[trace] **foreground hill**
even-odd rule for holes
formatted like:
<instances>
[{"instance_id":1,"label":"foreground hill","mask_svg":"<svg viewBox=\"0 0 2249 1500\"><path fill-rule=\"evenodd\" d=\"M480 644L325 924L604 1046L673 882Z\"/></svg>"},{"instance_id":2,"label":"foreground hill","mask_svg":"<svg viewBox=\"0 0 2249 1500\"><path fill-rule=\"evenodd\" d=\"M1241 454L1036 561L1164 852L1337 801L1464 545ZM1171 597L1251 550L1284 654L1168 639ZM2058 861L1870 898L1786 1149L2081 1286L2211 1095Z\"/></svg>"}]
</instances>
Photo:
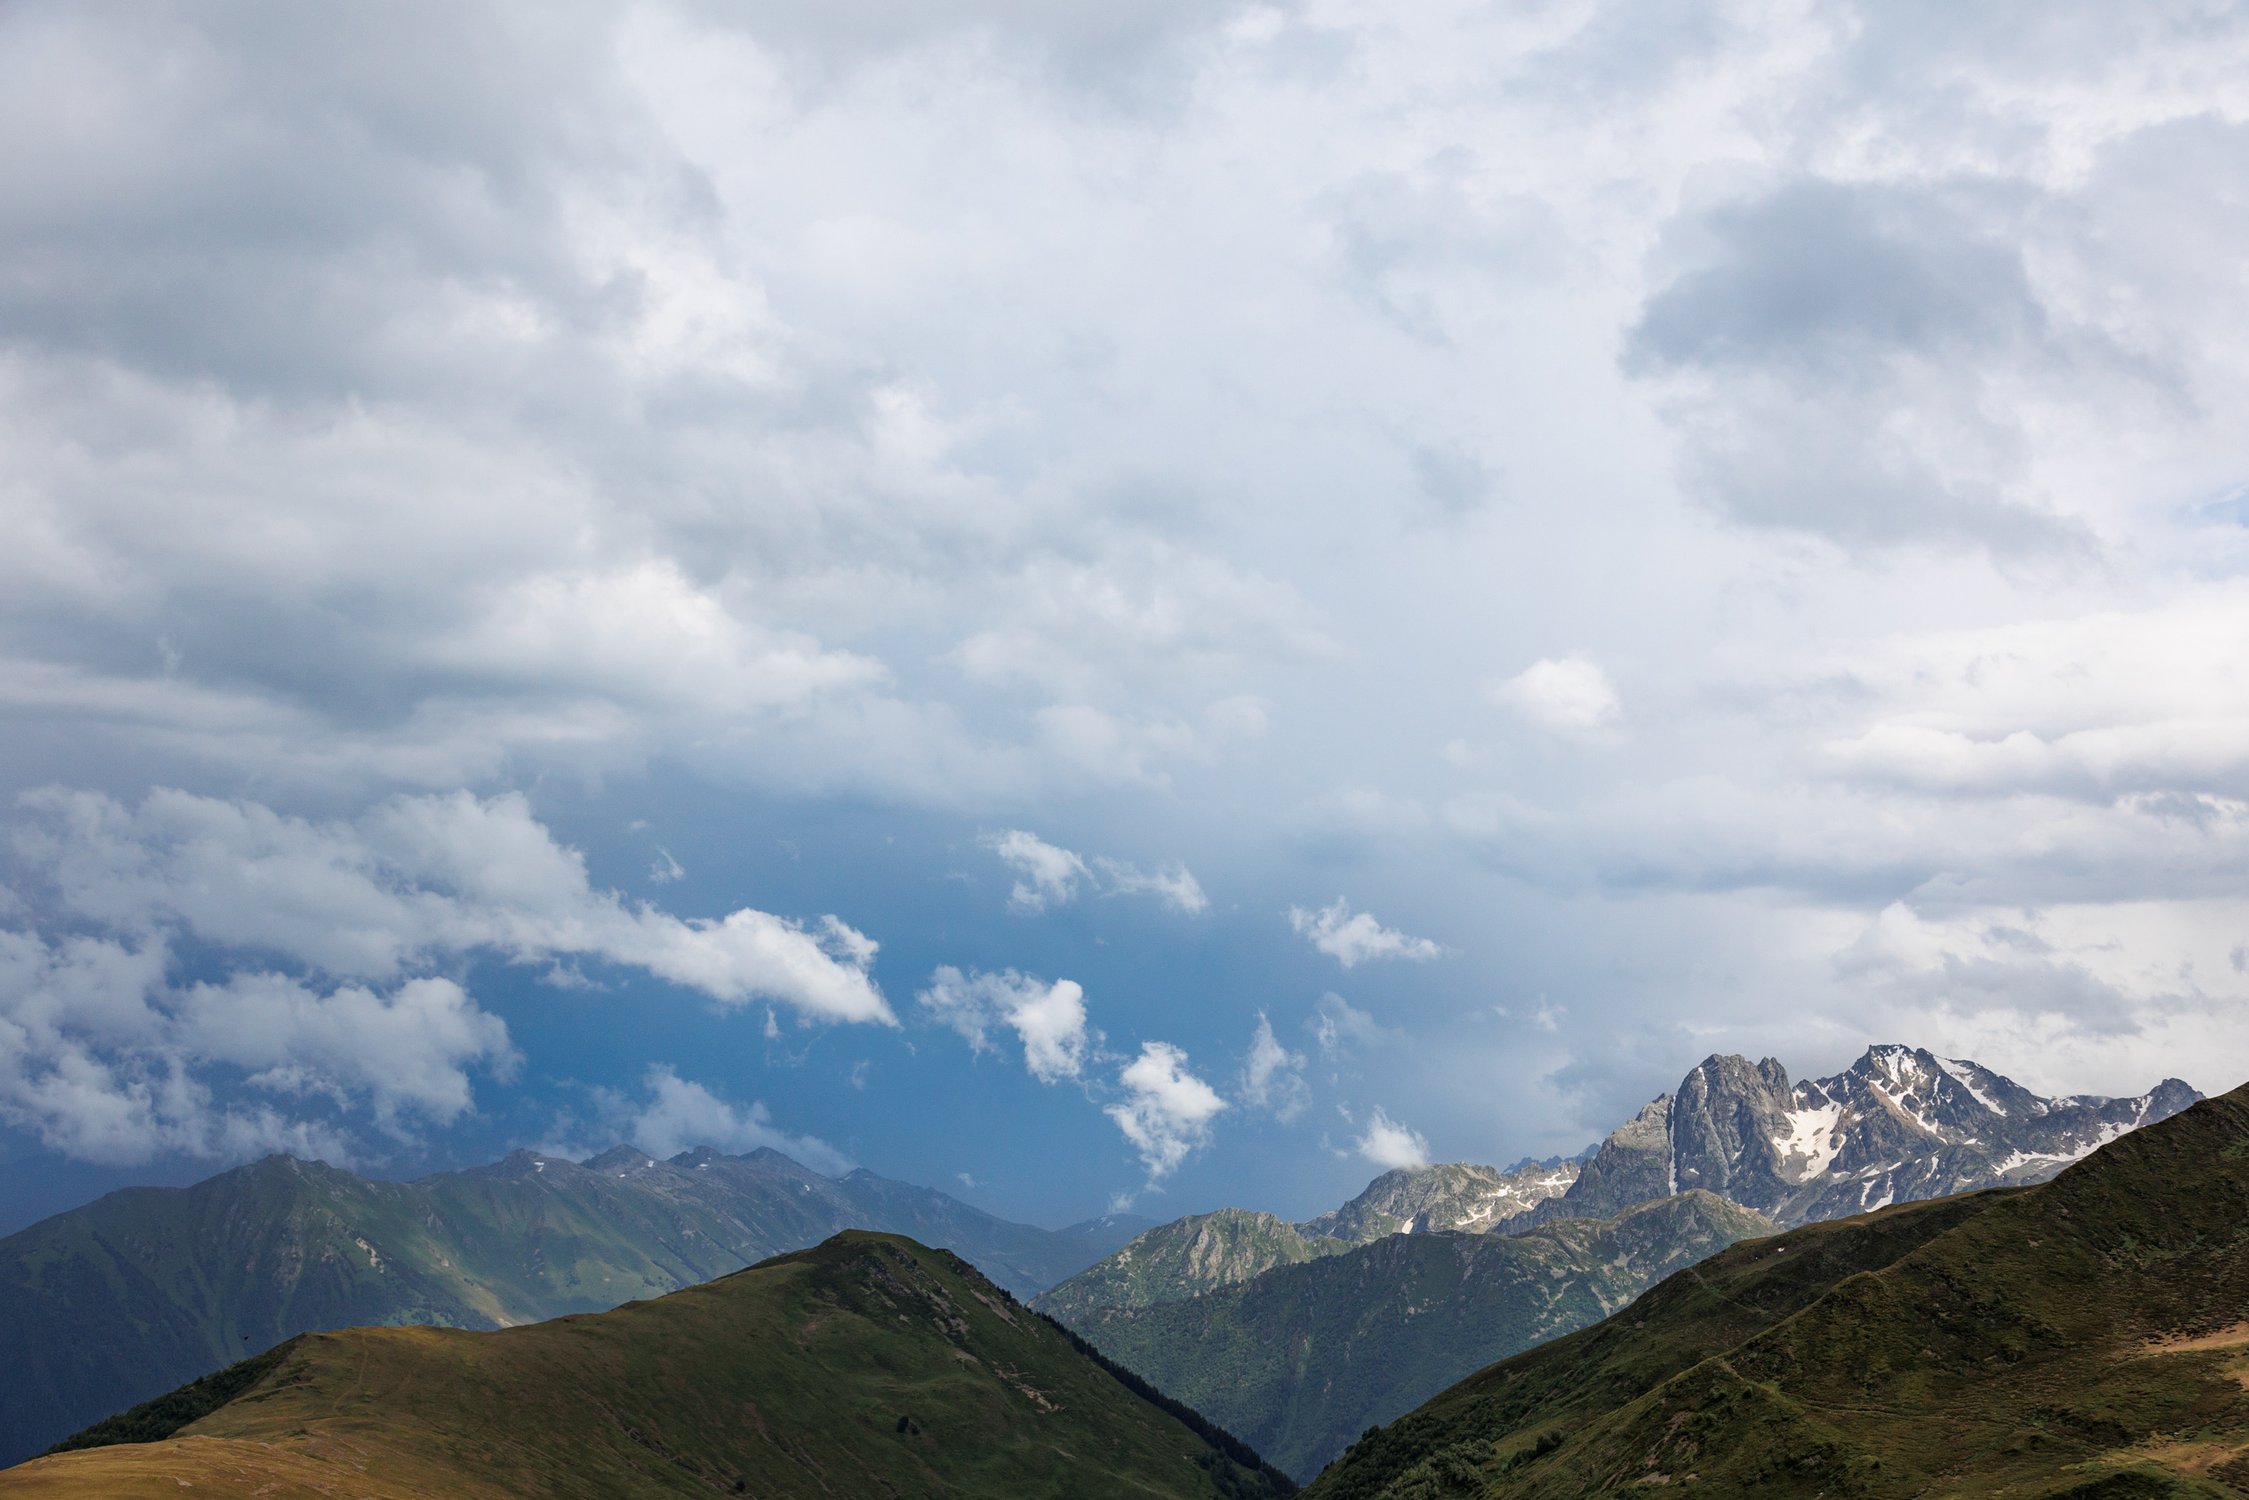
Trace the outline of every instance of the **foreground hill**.
<instances>
[{"instance_id":1,"label":"foreground hill","mask_svg":"<svg viewBox=\"0 0 2249 1500\"><path fill-rule=\"evenodd\" d=\"M1096 1347L1238 1434L1291 1474L1309 1477L1371 1423L1389 1420L1488 1361L1592 1323L1623 1306L1656 1280L1747 1236L1772 1232L1769 1222L1710 1193L1688 1192L1605 1222L1559 1221L1516 1237L1446 1232L1388 1235L1360 1248L1285 1266L1195 1298L1094 1309L1072 1323Z\"/></svg>"},{"instance_id":2,"label":"foreground hill","mask_svg":"<svg viewBox=\"0 0 2249 1500\"><path fill-rule=\"evenodd\" d=\"M1389 1427L1365 1436L1307 1492L1321 1500L1454 1496L1572 1497L1664 1486L1706 1495L1775 1497L2046 1496L2099 1500L2249 1494L2249 1087L2122 1137L2045 1185L1930 1201L1739 1246L1663 1283L1619 1317L1484 1370Z\"/></svg>"},{"instance_id":3,"label":"foreground hill","mask_svg":"<svg viewBox=\"0 0 2249 1500\"><path fill-rule=\"evenodd\" d=\"M1123 1220L1063 1233L1003 1222L939 1193L859 1172L831 1180L770 1149L735 1158L700 1149L664 1163L624 1146L582 1163L522 1151L493 1166L405 1183L373 1181L320 1164L275 1156L184 1189L128 1189L0 1240L0 1464L20 1460L92 1421L301 1332L375 1323L497 1328L659 1295L822 1240L847 1227L893 1230L960 1252L1001 1284L1026 1293L1055 1283L1112 1249L1141 1226Z\"/></svg>"},{"instance_id":4,"label":"foreground hill","mask_svg":"<svg viewBox=\"0 0 2249 1500\"><path fill-rule=\"evenodd\" d=\"M955 1256L896 1237L855 1232L659 1300L497 1333L416 1327L302 1335L234 1375L239 1389L190 1391L82 1436L91 1445L0 1472L0 1498L117 1500L198 1492L271 1497L562 1497L751 1494L766 1497L873 1495L1261 1497L1286 1494L1293 1487L1191 1413L1118 1375Z\"/></svg>"}]
</instances>

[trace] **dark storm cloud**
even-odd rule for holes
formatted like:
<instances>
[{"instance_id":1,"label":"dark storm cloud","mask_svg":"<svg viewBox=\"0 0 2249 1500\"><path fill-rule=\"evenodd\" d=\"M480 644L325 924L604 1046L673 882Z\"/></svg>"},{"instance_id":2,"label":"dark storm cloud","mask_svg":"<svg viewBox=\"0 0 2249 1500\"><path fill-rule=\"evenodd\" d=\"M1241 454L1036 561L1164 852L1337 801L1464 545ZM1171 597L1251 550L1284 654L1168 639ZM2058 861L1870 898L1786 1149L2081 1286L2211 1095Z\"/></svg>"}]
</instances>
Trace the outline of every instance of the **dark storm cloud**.
<instances>
[{"instance_id":1,"label":"dark storm cloud","mask_svg":"<svg viewBox=\"0 0 2249 1500\"><path fill-rule=\"evenodd\" d=\"M1689 266L1648 299L1624 347L1628 372L1681 381L1682 478L1703 501L1740 520L1877 544L1948 535L2011 551L2080 548L2087 540L2079 527L2020 498L2014 490L2022 432L1980 399L1989 385L2141 373L2094 330L2061 326L2034 286L2023 259L2037 195L2022 185L1980 182L1924 187L1800 180L1746 201L1725 203L1674 228L1672 239Z\"/></svg>"},{"instance_id":2,"label":"dark storm cloud","mask_svg":"<svg viewBox=\"0 0 2249 1500\"><path fill-rule=\"evenodd\" d=\"M15 9L0 24L0 133L40 145L0 160L0 336L20 350L101 356L168 378L207 380L268 400L439 393L454 384L474 300L506 292L545 319L582 328L606 321L634 296L631 284L590 280L572 260L560 220L567 178L650 156L598 26L563 22L570 9L426 5L319 14L284 5L230 4L57 12ZM692 204L692 181L681 179L676 202L651 206L676 213ZM535 383L540 367L530 360L512 373Z\"/></svg>"},{"instance_id":3,"label":"dark storm cloud","mask_svg":"<svg viewBox=\"0 0 2249 1500\"><path fill-rule=\"evenodd\" d=\"M1879 381L1891 355L1974 357L1989 349L2038 341L2047 335L2047 320L2024 271L2019 244L1982 228L1945 195L1803 180L1746 203L1721 205L1693 227L1707 242L1707 263L1676 278L1649 300L1628 342L1627 364L1641 371L1782 369L1797 378L1844 384Z\"/></svg>"}]
</instances>

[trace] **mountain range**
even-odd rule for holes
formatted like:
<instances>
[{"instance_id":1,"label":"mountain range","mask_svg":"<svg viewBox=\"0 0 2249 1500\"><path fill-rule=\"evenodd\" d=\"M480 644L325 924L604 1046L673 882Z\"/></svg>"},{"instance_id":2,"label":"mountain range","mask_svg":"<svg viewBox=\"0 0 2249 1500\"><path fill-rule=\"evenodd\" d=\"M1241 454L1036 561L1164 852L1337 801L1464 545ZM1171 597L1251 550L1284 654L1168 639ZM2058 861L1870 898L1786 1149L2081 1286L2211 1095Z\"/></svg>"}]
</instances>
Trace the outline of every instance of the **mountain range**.
<instances>
[{"instance_id":1,"label":"mountain range","mask_svg":"<svg viewBox=\"0 0 2249 1500\"><path fill-rule=\"evenodd\" d=\"M1738 1245L1657 1286L1620 1315L1489 1367L1357 1442L1306 1491L1311 1500L1428 1500L1442 1496L1549 1500L1660 1489L1763 1500L2016 1496L2076 1500L2217 1500L2249 1494L2249 1086L2117 1139L2047 1183L1916 1202Z\"/></svg>"},{"instance_id":2,"label":"mountain range","mask_svg":"<svg viewBox=\"0 0 2249 1500\"><path fill-rule=\"evenodd\" d=\"M1596 1320L1667 1272L1742 1238L1901 1202L2043 1179L2131 1129L2170 1117L2200 1096L2173 1079L2136 1098L2042 1098L1983 1066L1904 1047L1876 1046L1836 1076L1793 1084L1778 1061L1712 1055L1579 1160L1522 1164L1510 1170L1454 1163L1383 1173L1351 1204L1299 1224L1236 1208L1158 1225L1033 1301L1103 1350L1238 1433L1290 1472L1309 1477L1367 1423L1399 1415L1475 1367ZM1478 1270L1536 1263L1538 1295Z\"/></svg>"},{"instance_id":3,"label":"mountain range","mask_svg":"<svg viewBox=\"0 0 2249 1500\"><path fill-rule=\"evenodd\" d=\"M1239 1443L1111 1365L956 1257L898 1236L853 1232L654 1301L492 1333L438 1328L366 1328L301 1335L242 1365L80 1434L66 1451L0 1473L0 1496L31 1500L133 1500L191 1494L257 1495L282 1500L349 1495L367 1499L754 1495L779 1500L843 1496L999 1495L1073 1500L1265 1500L1294 1490Z\"/></svg>"},{"instance_id":4,"label":"mountain range","mask_svg":"<svg viewBox=\"0 0 2249 1500\"><path fill-rule=\"evenodd\" d=\"M424 1324L487 1330L610 1307L694 1284L855 1227L894 1231L958 1252L1018 1294L1045 1288L1113 1249L1149 1222L1118 1215L1057 1232L1000 1220L940 1193L859 1171L831 1179L769 1149L732 1157L702 1148L664 1162L624 1145L581 1163L522 1150L493 1165L405 1182L374 1181L318 1163L275 1155L184 1189L127 1189L0 1239L0 1464L18 1461L84 1424L302 1332L359 1325Z\"/></svg>"},{"instance_id":5,"label":"mountain range","mask_svg":"<svg viewBox=\"0 0 2249 1500\"><path fill-rule=\"evenodd\" d=\"M2137 1098L2041 1097L1980 1064L1901 1046L1875 1046L1840 1074L1793 1084L1779 1062L1714 1054L1604 1141L1565 1192L1541 1202L1498 1227L1504 1233L1552 1217L1600 1216L1686 1188L1703 1187L1790 1226L1978 1188L2042 1180L2127 1131L2169 1117L2201 1097L2183 1081L2167 1079Z\"/></svg>"},{"instance_id":6,"label":"mountain range","mask_svg":"<svg viewBox=\"0 0 2249 1500\"><path fill-rule=\"evenodd\" d=\"M1348 1204L1300 1223L1236 1208L1159 1225L1118 1215L1055 1231L1007 1223L934 1191L858 1172L831 1179L770 1150L730 1157L703 1148L663 1161L625 1145L583 1162L523 1151L487 1167L398 1184L278 1156L182 1189L128 1189L0 1240L0 1463L23 1458L75 1428L300 1333L358 1325L420 1324L492 1330L664 1294L854 1228L889 1231L952 1250L1114 1356L1273 1448L1296 1473L1310 1473L1360 1426L1404 1411L1468 1369L1593 1320L1670 1268L1743 1236L1915 1198L2043 1178L2122 1133L2168 1117L2197 1096L2174 1079L2135 1099L2041 1098L1983 1067L1901 1047L1876 1047L1835 1077L1792 1084L1778 1062L1714 1056L1583 1156L1498 1168L1462 1163L1385 1172ZM1506 1292L1512 1268L1538 1265L1543 1297Z\"/></svg>"},{"instance_id":7,"label":"mountain range","mask_svg":"<svg viewBox=\"0 0 2249 1500\"><path fill-rule=\"evenodd\" d=\"M1587 1325L1623 1307L1657 1280L1742 1239L1774 1232L1769 1220L1708 1192L1689 1190L1604 1221L1556 1220L1514 1237L1452 1231L1388 1235L1341 1253L1281 1267L1193 1298L1098 1309L1074 1324L1090 1343L1244 1439L1279 1467L1302 1480L1315 1474L1370 1424L1391 1420L1492 1359Z\"/></svg>"},{"instance_id":8,"label":"mountain range","mask_svg":"<svg viewBox=\"0 0 2249 1500\"><path fill-rule=\"evenodd\" d=\"M1235 1285L1272 1268L1343 1252L1392 1233L1449 1230L1516 1234L1557 1219L1606 1219L1693 1187L1710 1191L1785 1227L1894 1203L2046 1178L2129 1129L2169 1117L2201 1096L2174 1078L2135 1098L2041 1097L1978 1063L1940 1059L1923 1049L1876 1045L1840 1074L1792 1085L1780 1062L1714 1054L1579 1159L1520 1164L1510 1170L1458 1162L1386 1172L1343 1207L1298 1224L1240 1208L1189 1216L1152 1229L1039 1298L1039 1306L1071 1323L1102 1306L1146 1306Z\"/></svg>"}]
</instances>

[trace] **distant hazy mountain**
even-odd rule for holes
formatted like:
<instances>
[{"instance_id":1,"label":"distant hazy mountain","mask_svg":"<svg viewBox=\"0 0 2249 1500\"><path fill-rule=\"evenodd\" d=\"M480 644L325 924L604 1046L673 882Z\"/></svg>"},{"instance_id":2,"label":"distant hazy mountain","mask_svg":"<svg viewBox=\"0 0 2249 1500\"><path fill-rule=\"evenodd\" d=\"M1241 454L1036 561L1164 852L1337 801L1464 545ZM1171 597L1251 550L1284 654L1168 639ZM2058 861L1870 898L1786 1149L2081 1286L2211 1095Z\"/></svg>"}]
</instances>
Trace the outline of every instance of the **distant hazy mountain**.
<instances>
[{"instance_id":1,"label":"distant hazy mountain","mask_svg":"<svg viewBox=\"0 0 2249 1500\"><path fill-rule=\"evenodd\" d=\"M1653 1289L1622 1316L1490 1367L1359 1442L1310 1489L1309 1500L1414 1500L1442 1496L1567 1500L1594 1494L1676 1492L1744 1500L2011 1496L2114 1500L2241 1496L2249 1482L2249 1087L2119 1139L2045 1185L1915 1203L1739 1246ZM1896 1057L1882 1076L1894 1094L1931 1082ZM2014 1108L2035 1102L2003 1096L1978 1077L1977 1091Z\"/></svg>"},{"instance_id":2,"label":"distant hazy mountain","mask_svg":"<svg viewBox=\"0 0 2249 1500\"><path fill-rule=\"evenodd\" d=\"M891 1230L958 1251L999 1283L1026 1295L1061 1280L1131 1237L1148 1222L1115 1216L1059 1232L1005 1222L934 1191L859 1172L831 1180L770 1149L732 1158L702 1148L665 1162L626 1146L581 1163L521 1151L492 1166L404 1183L372 1181L324 1165L275 1156L184 1189L128 1189L0 1240L0 1463L18 1461L87 1423L301 1332L377 1323L499 1328L663 1294L853 1228Z\"/></svg>"},{"instance_id":3,"label":"distant hazy mountain","mask_svg":"<svg viewBox=\"0 0 2249 1500\"><path fill-rule=\"evenodd\" d=\"M1562 1220L1513 1237L1443 1231L1388 1235L1338 1254L1275 1269L1195 1298L1094 1309L1073 1323L1096 1347L1221 1424L1298 1478L1308 1478L1371 1424L1388 1421L1489 1361L1600 1320L1665 1275L1746 1237L1773 1232L1768 1220L1712 1194L1691 1190L1604 1221Z\"/></svg>"},{"instance_id":4,"label":"distant hazy mountain","mask_svg":"<svg viewBox=\"0 0 2249 1500\"><path fill-rule=\"evenodd\" d=\"M1778 1061L1714 1055L1580 1159L1522 1163L1510 1170L1458 1162L1386 1172L1345 1205L1297 1225L1247 1208L1194 1215L1151 1230L1040 1298L1037 1305L1074 1325L1097 1307L1135 1307L1198 1295L1395 1233L1458 1230L1515 1233L1564 1218L1604 1219L1691 1187L1713 1191L1784 1226L1892 1203L2044 1178L2128 1129L2168 1117L2200 1096L2175 1078L2136 1098L2042 1098L1977 1063L1937 1059L1925 1050L1875 1047L1838 1076L1792 1085Z\"/></svg>"},{"instance_id":5,"label":"distant hazy mountain","mask_svg":"<svg viewBox=\"0 0 2249 1500\"><path fill-rule=\"evenodd\" d=\"M1601 1215L1678 1190L1700 1186L1791 1225L1985 1187L2042 1180L2125 1132L2172 1116L2201 1096L2174 1078L2135 1098L2042 1098L1974 1061L1940 1059L1925 1050L1880 1045L1837 1076L1793 1084L1778 1061L1714 1055L1605 1141L1568 1190L1500 1226L1507 1233L1558 1217Z\"/></svg>"},{"instance_id":6,"label":"distant hazy mountain","mask_svg":"<svg viewBox=\"0 0 2249 1500\"><path fill-rule=\"evenodd\" d=\"M1362 1193L1341 1207L1297 1225L1265 1212L1231 1208L1186 1217L1150 1229L1092 1267L1037 1298L1034 1305L1072 1324L1098 1307L1136 1307L1184 1298L1243 1282L1276 1266L1297 1264L1408 1230L1480 1230L1565 1191L1578 1175L1576 1162L1530 1163L1508 1172L1476 1164L1458 1163L1394 1170L1375 1178Z\"/></svg>"},{"instance_id":7,"label":"distant hazy mountain","mask_svg":"<svg viewBox=\"0 0 2249 1500\"><path fill-rule=\"evenodd\" d=\"M1049 1497L1053 1500L1260 1500L1293 1487L1198 1417L1111 1368L955 1257L902 1238L856 1232L653 1302L487 1335L435 1328L372 1328L300 1336L253 1362L82 1434L85 1446L0 1473L0 1496L119 1500L187 1494L302 1500L349 1495L370 1500L509 1500L522 1496L761 1496L768 1500L933 1495Z\"/></svg>"},{"instance_id":8,"label":"distant hazy mountain","mask_svg":"<svg viewBox=\"0 0 2249 1500\"><path fill-rule=\"evenodd\" d=\"M1223 1208L1212 1213L1189 1216L1149 1229L1093 1266L1034 1299L1033 1306L1078 1328L1092 1312L1105 1307L1134 1308L1192 1297L1211 1290L1244 1282L1277 1266L1292 1265L1351 1249L1347 1241L1306 1234L1301 1228L1266 1213Z\"/></svg>"},{"instance_id":9,"label":"distant hazy mountain","mask_svg":"<svg viewBox=\"0 0 2249 1500\"><path fill-rule=\"evenodd\" d=\"M1575 1161L1529 1165L1510 1172L1466 1162L1391 1170L1374 1179L1360 1195L1338 1209L1306 1222L1302 1227L1308 1235L1332 1237L1359 1245L1402 1230L1437 1230L1484 1231L1570 1189L1580 1172Z\"/></svg>"}]
</instances>

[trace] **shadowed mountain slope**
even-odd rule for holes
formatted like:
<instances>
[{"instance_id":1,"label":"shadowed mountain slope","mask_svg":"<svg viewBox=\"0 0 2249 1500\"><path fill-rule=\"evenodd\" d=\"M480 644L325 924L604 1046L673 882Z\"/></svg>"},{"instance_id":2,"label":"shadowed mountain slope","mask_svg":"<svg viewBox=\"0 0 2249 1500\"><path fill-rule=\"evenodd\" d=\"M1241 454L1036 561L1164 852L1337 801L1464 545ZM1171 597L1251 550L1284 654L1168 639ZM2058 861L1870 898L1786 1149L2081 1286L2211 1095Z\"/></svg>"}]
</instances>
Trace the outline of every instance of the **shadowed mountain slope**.
<instances>
[{"instance_id":1,"label":"shadowed mountain slope","mask_svg":"<svg viewBox=\"0 0 2249 1500\"><path fill-rule=\"evenodd\" d=\"M1385 1171L1348 1203L1299 1225L1268 1213L1232 1208L1189 1216L1150 1228L1088 1269L1035 1298L1035 1306L1074 1325L1100 1307L1136 1307L1182 1299L1246 1281L1270 1269L1331 1255L1404 1231L1484 1230L1566 1190L1577 1175L1576 1162L1531 1163L1509 1171L1464 1162Z\"/></svg>"},{"instance_id":2,"label":"shadowed mountain slope","mask_svg":"<svg viewBox=\"0 0 2249 1500\"><path fill-rule=\"evenodd\" d=\"M1240 1209L1223 1209L1205 1214L1191 1215L1150 1229L1093 1266L1035 1298L1033 1306L1075 1327L1101 1308L1134 1308L1189 1298L1217 1288L1239 1284L1277 1266L1295 1265L1352 1248L1345 1240L1312 1236L1273 1215Z\"/></svg>"},{"instance_id":3,"label":"shadowed mountain slope","mask_svg":"<svg viewBox=\"0 0 2249 1500\"><path fill-rule=\"evenodd\" d=\"M2046 1178L2122 1133L2168 1117L2200 1097L2182 1081L2166 1080L2142 1096L2043 1098L1981 1065L1899 1046L1878 1046L1835 1076L1792 1084L1780 1062L1714 1054L1580 1159L1527 1163L1505 1171L1468 1162L1386 1171L1347 1204L1299 1224L1242 1208L1195 1215L1152 1230L1040 1297L1039 1306L1067 1320L1083 1320L1098 1306L1136 1307L1198 1295L1394 1233L1457 1230L1513 1234L1565 1219L1605 1219L1691 1188L1714 1192L1783 1226L1848 1215L1894 1203Z\"/></svg>"},{"instance_id":4,"label":"shadowed mountain slope","mask_svg":"<svg viewBox=\"0 0 2249 1500\"><path fill-rule=\"evenodd\" d=\"M1616 1310L1664 1275L1746 1236L1771 1232L1767 1221L1714 1195L1691 1191L1607 1221L1562 1220L1517 1237L1442 1232L1387 1235L1361 1248L1276 1269L1196 1298L1093 1310L1072 1325L1104 1352L1209 1415L1294 1475L1310 1476L1371 1423L1391 1419L1491 1359L1584 1326Z\"/></svg>"},{"instance_id":5,"label":"shadowed mountain slope","mask_svg":"<svg viewBox=\"0 0 2249 1500\"><path fill-rule=\"evenodd\" d=\"M1308 1493L1330 1500L1447 1496L1572 1497L1664 1486L1706 1495L1775 1497L2044 1496L2097 1500L2249 1494L2249 1087L2126 1135L2044 1185L1933 1200L1738 1246L1664 1282L1619 1317L1485 1369L1354 1446Z\"/></svg>"},{"instance_id":6,"label":"shadowed mountain slope","mask_svg":"<svg viewBox=\"0 0 2249 1500\"><path fill-rule=\"evenodd\" d=\"M499 1332L397 1327L303 1335L274 1351L214 1403L183 1391L171 1416L193 1419L157 1440L78 1448L0 1473L0 1498L176 1496L184 1491L273 1496L485 1497L930 1495L1096 1497L1255 1497L1287 1494L1292 1486L1198 1418L1112 1371L955 1256L896 1237L855 1232L656 1301ZM107 1434L156 1438L164 1419L130 1412Z\"/></svg>"},{"instance_id":7,"label":"shadowed mountain slope","mask_svg":"<svg viewBox=\"0 0 2249 1500\"><path fill-rule=\"evenodd\" d=\"M402 1183L369 1180L320 1164L275 1156L184 1189L128 1189L0 1240L0 1463L18 1461L87 1423L301 1332L378 1323L496 1328L663 1294L855 1227L897 1230L962 1253L1000 1283L1025 1294L1056 1282L1106 1253L1139 1226L1131 1222L1097 1223L1086 1233L1056 1232L1003 1222L939 1193L859 1172L831 1180L770 1149L735 1158L700 1149L664 1163L626 1146L581 1163L521 1151L490 1166Z\"/></svg>"}]
</instances>

